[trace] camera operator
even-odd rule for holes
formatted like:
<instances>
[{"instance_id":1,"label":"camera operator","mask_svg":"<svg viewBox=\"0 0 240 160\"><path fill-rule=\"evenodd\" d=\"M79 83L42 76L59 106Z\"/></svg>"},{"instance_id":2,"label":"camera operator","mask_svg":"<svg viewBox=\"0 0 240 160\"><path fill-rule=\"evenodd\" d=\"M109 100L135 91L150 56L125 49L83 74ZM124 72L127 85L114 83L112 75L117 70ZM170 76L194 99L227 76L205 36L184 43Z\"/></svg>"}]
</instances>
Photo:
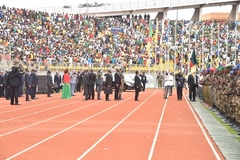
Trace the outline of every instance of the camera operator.
<instances>
[{"instance_id":1,"label":"camera operator","mask_svg":"<svg viewBox=\"0 0 240 160\"><path fill-rule=\"evenodd\" d=\"M7 83L7 88L10 88L10 94L11 100L10 104L12 105L16 104L14 105L20 105L18 101L18 94L19 88L21 85L21 81L22 75L19 71L18 67L14 66L13 66L11 71L8 73L7 81L6 85ZM14 102L15 99L15 104Z\"/></svg>"}]
</instances>

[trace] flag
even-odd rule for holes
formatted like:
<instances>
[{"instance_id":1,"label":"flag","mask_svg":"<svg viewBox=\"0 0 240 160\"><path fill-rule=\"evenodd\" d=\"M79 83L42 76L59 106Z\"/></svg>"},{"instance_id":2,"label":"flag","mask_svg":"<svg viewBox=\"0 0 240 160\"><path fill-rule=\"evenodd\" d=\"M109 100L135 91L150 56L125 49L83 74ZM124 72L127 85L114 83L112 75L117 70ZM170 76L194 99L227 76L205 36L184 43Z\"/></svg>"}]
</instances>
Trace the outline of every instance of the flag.
<instances>
[{"instance_id":1,"label":"flag","mask_svg":"<svg viewBox=\"0 0 240 160\"><path fill-rule=\"evenodd\" d=\"M190 63L190 68L191 68L197 64L197 60L196 56L195 49L194 49L191 56Z\"/></svg>"},{"instance_id":2,"label":"flag","mask_svg":"<svg viewBox=\"0 0 240 160\"><path fill-rule=\"evenodd\" d=\"M158 29L159 31L158 24L158 19L156 19L156 26L155 39L155 43L158 43Z\"/></svg>"},{"instance_id":3,"label":"flag","mask_svg":"<svg viewBox=\"0 0 240 160\"><path fill-rule=\"evenodd\" d=\"M150 51L152 40L152 33L153 35L152 27L152 23L150 20L149 25L149 32L148 39L147 48L148 54L148 58L150 58Z\"/></svg>"},{"instance_id":4,"label":"flag","mask_svg":"<svg viewBox=\"0 0 240 160\"><path fill-rule=\"evenodd\" d=\"M152 21L150 21L149 24L149 33L148 42L150 42L151 44L152 40L152 36L153 32L152 27Z\"/></svg>"}]
</instances>

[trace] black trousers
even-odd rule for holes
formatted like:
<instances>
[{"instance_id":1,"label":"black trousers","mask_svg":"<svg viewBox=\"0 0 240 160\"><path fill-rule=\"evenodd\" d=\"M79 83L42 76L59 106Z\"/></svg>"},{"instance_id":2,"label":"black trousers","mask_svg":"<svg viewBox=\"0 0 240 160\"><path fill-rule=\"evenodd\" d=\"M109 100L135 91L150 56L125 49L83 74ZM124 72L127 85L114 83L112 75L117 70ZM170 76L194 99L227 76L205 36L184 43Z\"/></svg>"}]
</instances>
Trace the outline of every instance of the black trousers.
<instances>
[{"instance_id":1,"label":"black trousers","mask_svg":"<svg viewBox=\"0 0 240 160\"><path fill-rule=\"evenodd\" d=\"M15 100L15 104L16 104L20 103L18 101L18 97L19 87L14 87L10 89L10 94L11 102L9 103L14 104L14 100Z\"/></svg>"},{"instance_id":2,"label":"black trousers","mask_svg":"<svg viewBox=\"0 0 240 160\"><path fill-rule=\"evenodd\" d=\"M182 100L182 93L183 87L177 87L177 96L178 100Z\"/></svg>"},{"instance_id":3,"label":"black trousers","mask_svg":"<svg viewBox=\"0 0 240 160\"><path fill-rule=\"evenodd\" d=\"M145 89L146 83L144 82L142 82L143 86L143 89L141 90L145 91Z\"/></svg>"},{"instance_id":4,"label":"black trousers","mask_svg":"<svg viewBox=\"0 0 240 160\"><path fill-rule=\"evenodd\" d=\"M109 94L105 94L105 100L109 100Z\"/></svg>"},{"instance_id":5,"label":"black trousers","mask_svg":"<svg viewBox=\"0 0 240 160\"><path fill-rule=\"evenodd\" d=\"M81 92L81 83L79 81L77 84L77 92Z\"/></svg>"},{"instance_id":6,"label":"black trousers","mask_svg":"<svg viewBox=\"0 0 240 160\"><path fill-rule=\"evenodd\" d=\"M194 85L190 85L189 90L189 99L191 100L195 100L196 96L196 86Z\"/></svg>"},{"instance_id":7,"label":"black trousers","mask_svg":"<svg viewBox=\"0 0 240 160\"><path fill-rule=\"evenodd\" d=\"M31 92L31 97L32 99L36 97L36 85L34 85L33 87L32 85Z\"/></svg>"},{"instance_id":8,"label":"black trousers","mask_svg":"<svg viewBox=\"0 0 240 160\"><path fill-rule=\"evenodd\" d=\"M88 100L89 98L89 87L88 86L84 86L84 90L85 100Z\"/></svg>"},{"instance_id":9,"label":"black trousers","mask_svg":"<svg viewBox=\"0 0 240 160\"><path fill-rule=\"evenodd\" d=\"M141 88L135 88L135 100L138 100L140 89Z\"/></svg>"},{"instance_id":10,"label":"black trousers","mask_svg":"<svg viewBox=\"0 0 240 160\"><path fill-rule=\"evenodd\" d=\"M5 86L5 90L4 88L5 92L5 98L8 99L10 98L10 88L9 88Z\"/></svg>"},{"instance_id":11,"label":"black trousers","mask_svg":"<svg viewBox=\"0 0 240 160\"><path fill-rule=\"evenodd\" d=\"M4 97L4 86L0 86L0 97Z\"/></svg>"},{"instance_id":12,"label":"black trousers","mask_svg":"<svg viewBox=\"0 0 240 160\"><path fill-rule=\"evenodd\" d=\"M88 95L89 93L89 99L92 99L90 98L94 99L95 95L94 89L94 85L90 85L88 88L89 92Z\"/></svg>"},{"instance_id":13,"label":"black trousers","mask_svg":"<svg viewBox=\"0 0 240 160\"><path fill-rule=\"evenodd\" d=\"M31 88L28 86L26 86L26 100L28 101L29 100L29 96L31 92Z\"/></svg>"},{"instance_id":14,"label":"black trousers","mask_svg":"<svg viewBox=\"0 0 240 160\"><path fill-rule=\"evenodd\" d=\"M119 84L117 88L117 86L115 86L115 91L114 98L115 100L119 99Z\"/></svg>"},{"instance_id":15,"label":"black trousers","mask_svg":"<svg viewBox=\"0 0 240 160\"><path fill-rule=\"evenodd\" d=\"M61 84L57 83L56 82L57 86L55 89L56 93L59 93L60 89L60 85Z\"/></svg>"},{"instance_id":16,"label":"black trousers","mask_svg":"<svg viewBox=\"0 0 240 160\"><path fill-rule=\"evenodd\" d=\"M47 86L47 96L50 97L52 91L52 87L48 85Z\"/></svg>"}]
</instances>

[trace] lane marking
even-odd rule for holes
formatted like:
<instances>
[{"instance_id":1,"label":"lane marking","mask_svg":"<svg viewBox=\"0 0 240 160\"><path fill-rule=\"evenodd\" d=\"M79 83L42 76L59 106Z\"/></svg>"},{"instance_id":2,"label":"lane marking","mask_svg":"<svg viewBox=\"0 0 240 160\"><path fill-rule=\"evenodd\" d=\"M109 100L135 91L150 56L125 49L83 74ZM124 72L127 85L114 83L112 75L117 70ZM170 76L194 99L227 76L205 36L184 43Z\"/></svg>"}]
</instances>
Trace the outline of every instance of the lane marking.
<instances>
[{"instance_id":1,"label":"lane marking","mask_svg":"<svg viewBox=\"0 0 240 160\"><path fill-rule=\"evenodd\" d=\"M10 100L6 100L6 103L9 103L5 105L5 102L3 107L2 105L0 108L0 109L3 108L11 106L10 103L9 105ZM40 101L46 101L46 99L39 99L35 100L32 100L37 102ZM22 103L19 99L19 103L20 101L22 105L24 104L28 104L30 103L25 101L25 99ZM59 97L53 97L50 99L59 99Z\"/></svg>"},{"instance_id":2,"label":"lane marking","mask_svg":"<svg viewBox=\"0 0 240 160\"><path fill-rule=\"evenodd\" d=\"M159 90L157 90L145 100L136 108L125 117L110 130L95 143L86 151L76 160L80 160L84 157L95 147L105 138L113 131L123 122L130 116L138 109L149 99Z\"/></svg>"},{"instance_id":3,"label":"lane marking","mask_svg":"<svg viewBox=\"0 0 240 160\"><path fill-rule=\"evenodd\" d=\"M8 119L2 120L1 119L0 123L9 121L14 120L25 117L33 115L47 111L51 110L65 106L66 105L60 105L58 106L54 106L56 107L49 108L42 110L34 112L20 116ZM76 102L68 103L69 104L79 103L79 101Z\"/></svg>"},{"instance_id":4,"label":"lane marking","mask_svg":"<svg viewBox=\"0 0 240 160\"><path fill-rule=\"evenodd\" d=\"M53 138L59 135L60 134L65 132L84 122L103 113L113 108L129 99L135 96L132 96L128 98L127 99L120 102L116 104L115 104L112 106L97 113L77 123L76 123L73 125L69 127L64 129L64 130L58 132L51 136L50 136L47 138L27 148L21 151L6 159L7 160L13 159L14 158L20 155L33 148Z\"/></svg>"},{"instance_id":5,"label":"lane marking","mask_svg":"<svg viewBox=\"0 0 240 160\"><path fill-rule=\"evenodd\" d=\"M97 102L87 105L83 107L72 110L56 116L40 121L37 122L27 126L22 127L12 131L5 133L0 135L0 138L5 136L16 132L22 130L36 125L50 120L63 116L76 111L81 110L90 106L100 103L100 102L101 101ZM65 106L73 104L74 103L70 103L66 104L61 106Z\"/></svg>"},{"instance_id":6,"label":"lane marking","mask_svg":"<svg viewBox=\"0 0 240 160\"><path fill-rule=\"evenodd\" d=\"M160 118L158 124L155 134L154 138L150 151L148 158L148 160L151 160L153 155L153 154L156 144L160 129L162 121L166 108L168 100L169 99L166 99L164 105Z\"/></svg>"},{"instance_id":7,"label":"lane marking","mask_svg":"<svg viewBox=\"0 0 240 160\"><path fill-rule=\"evenodd\" d=\"M196 120L202 131L202 132L204 135L207 141L215 156L217 160L221 160L221 159L214 147L208 136L203 127L198 118L193 110L193 108L190 104L185 95L183 95L185 99L186 100L188 105Z\"/></svg>"},{"instance_id":8,"label":"lane marking","mask_svg":"<svg viewBox=\"0 0 240 160\"><path fill-rule=\"evenodd\" d=\"M28 107L18 108L14 109L1 112L0 113L1 114L12 112L21 110L34 107L37 106L39 106L45 104L49 104L49 103L61 101L62 100L58 100L49 102L45 103L42 103L34 105L26 106ZM28 101L28 103L29 103L29 102ZM31 102L30 101L30 103L31 103Z\"/></svg>"}]
</instances>

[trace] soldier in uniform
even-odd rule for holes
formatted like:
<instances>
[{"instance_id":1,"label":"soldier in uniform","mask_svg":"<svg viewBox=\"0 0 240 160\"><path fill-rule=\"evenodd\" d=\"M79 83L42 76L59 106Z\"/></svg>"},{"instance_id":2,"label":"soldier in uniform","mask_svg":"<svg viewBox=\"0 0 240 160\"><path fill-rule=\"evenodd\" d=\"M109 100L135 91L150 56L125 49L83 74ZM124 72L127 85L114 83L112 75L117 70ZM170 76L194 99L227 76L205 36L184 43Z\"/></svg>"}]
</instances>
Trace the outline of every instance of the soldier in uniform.
<instances>
[{"instance_id":1,"label":"soldier in uniform","mask_svg":"<svg viewBox=\"0 0 240 160\"><path fill-rule=\"evenodd\" d=\"M120 89L119 90L119 99L122 100L122 93L124 90L124 78L123 69L120 69L120 73L119 74L121 81Z\"/></svg>"},{"instance_id":2,"label":"soldier in uniform","mask_svg":"<svg viewBox=\"0 0 240 160\"><path fill-rule=\"evenodd\" d=\"M162 88L162 83L163 75L162 77L161 73L158 74L156 79L158 84L158 88Z\"/></svg>"}]
</instances>

